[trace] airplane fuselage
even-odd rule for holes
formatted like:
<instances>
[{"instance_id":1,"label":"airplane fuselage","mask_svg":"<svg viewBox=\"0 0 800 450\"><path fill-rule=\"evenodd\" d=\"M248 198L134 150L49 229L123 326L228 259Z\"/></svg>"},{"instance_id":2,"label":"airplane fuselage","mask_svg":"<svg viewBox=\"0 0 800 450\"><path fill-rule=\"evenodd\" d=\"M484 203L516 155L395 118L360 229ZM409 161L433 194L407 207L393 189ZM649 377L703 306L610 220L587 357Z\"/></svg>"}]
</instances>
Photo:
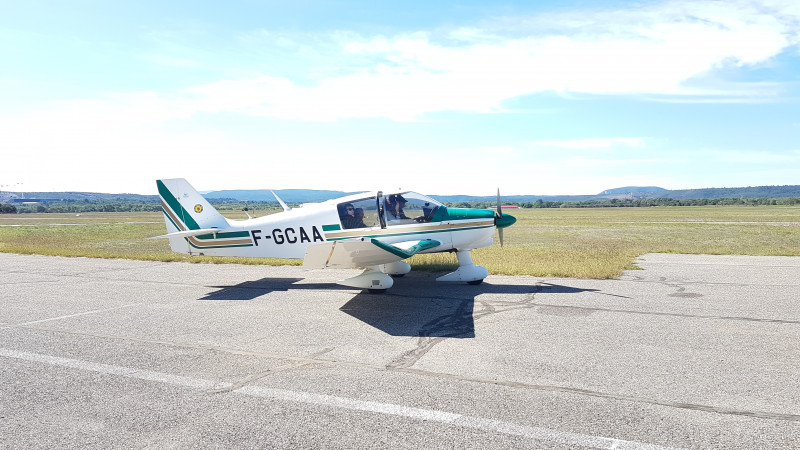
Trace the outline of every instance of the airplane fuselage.
<instances>
[{"instance_id":1,"label":"airplane fuselage","mask_svg":"<svg viewBox=\"0 0 800 450\"><path fill-rule=\"evenodd\" d=\"M371 227L349 230L342 227L336 209L323 203L319 204L307 204L302 207L258 218L243 220L230 220L229 225L224 233L202 235L170 240L172 251L196 255L258 257L302 259L309 245L329 241L359 238L378 238L387 243L432 238L440 242L440 246L422 253L472 249L491 245L494 232L493 212L486 210L447 209L442 216L444 220L425 223L413 223ZM168 232L182 231L175 220L168 220ZM165 213L169 219L171 215L165 207ZM471 210L470 216L464 213Z\"/></svg>"},{"instance_id":2,"label":"airplane fuselage","mask_svg":"<svg viewBox=\"0 0 800 450\"><path fill-rule=\"evenodd\" d=\"M436 279L440 281L462 281L479 284L488 274L488 269L473 264L470 250L492 245L494 232L515 223L513 217L489 210L446 207L432 198L410 191L384 195L381 191L356 194L320 203L309 203L291 210L279 199L284 212L245 220L232 220L224 217L184 179L156 180L168 233L154 238L167 238L173 251L193 255L301 259L306 268L364 268L363 274L338 282L345 285L379 291L392 287L392 275L397 276L407 273L412 267L404 261L417 253L456 252L459 269Z\"/></svg>"}]
</instances>

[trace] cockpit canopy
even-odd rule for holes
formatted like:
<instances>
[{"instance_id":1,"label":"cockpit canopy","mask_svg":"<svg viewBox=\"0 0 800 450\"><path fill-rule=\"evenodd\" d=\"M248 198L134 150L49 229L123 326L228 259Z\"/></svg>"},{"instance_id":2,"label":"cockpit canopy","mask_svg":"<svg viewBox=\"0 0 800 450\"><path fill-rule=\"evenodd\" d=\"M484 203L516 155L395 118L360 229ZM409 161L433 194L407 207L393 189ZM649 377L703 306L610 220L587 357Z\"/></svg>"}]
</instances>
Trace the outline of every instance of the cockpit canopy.
<instances>
[{"instance_id":1,"label":"cockpit canopy","mask_svg":"<svg viewBox=\"0 0 800 450\"><path fill-rule=\"evenodd\" d=\"M382 227L413 223L426 223L432 220L436 211L443 205L439 202L427 196L411 191L398 192L398 193L367 195L336 204L343 229Z\"/></svg>"}]
</instances>

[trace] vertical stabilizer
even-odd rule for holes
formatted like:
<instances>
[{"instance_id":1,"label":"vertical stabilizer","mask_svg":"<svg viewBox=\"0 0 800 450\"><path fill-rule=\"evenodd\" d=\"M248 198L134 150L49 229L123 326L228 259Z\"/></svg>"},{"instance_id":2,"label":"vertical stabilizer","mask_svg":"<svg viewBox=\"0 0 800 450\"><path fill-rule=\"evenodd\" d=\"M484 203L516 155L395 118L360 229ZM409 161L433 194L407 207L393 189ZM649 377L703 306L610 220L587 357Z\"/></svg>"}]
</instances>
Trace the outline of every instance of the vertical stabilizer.
<instances>
[{"instance_id":1,"label":"vertical stabilizer","mask_svg":"<svg viewBox=\"0 0 800 450\"><path fill-rule=\"evenodd\" d=\"M183 231L210 228L224 229L229 227L228 220L212 207L208 201L193 188L184 178L157 180L157 185L163 208L168 231Z\"/></svg>"}]
</instances>

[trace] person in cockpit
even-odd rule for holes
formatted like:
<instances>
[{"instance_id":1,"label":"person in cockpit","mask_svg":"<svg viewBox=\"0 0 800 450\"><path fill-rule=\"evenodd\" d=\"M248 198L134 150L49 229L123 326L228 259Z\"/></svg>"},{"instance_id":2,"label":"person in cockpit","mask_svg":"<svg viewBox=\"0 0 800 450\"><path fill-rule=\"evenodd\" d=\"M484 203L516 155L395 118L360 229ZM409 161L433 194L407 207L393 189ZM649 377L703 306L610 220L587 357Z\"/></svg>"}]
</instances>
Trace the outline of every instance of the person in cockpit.
<instances>
[{"instance_id":1,"label":"person in cockpit","mask_svg":"<svg viewBox=\"0 0 800 450\"><path fill-rule=\"evenodd\" d=\"M386 213L385 215L387 220L392 220L409 219L405 214L403 210L407 201L399 194L393 195L388 196L385 201L385 209Z\"/></svg>"},{"instance_id":2,"label":"person in cockpit","mask_svg":"<svg viewBox=\"0 0 800 450\"><path fill-rule=\"evenodd\" d=\"M347 229L352 228L356 228L355 207L350 203L346 203L348 204L343 205L340 217L343 228Z\"/></svg>"},{"instance_id":3,"label":"person in cockpit","mask_svg":"<svg viewBox=\"0 0 800 450\"><path fill-rule=\"evenodd\" d=\"M356 228L363 228L368 226L364 223L364 209L362 208L355 208L354 213L354 223Z\"/></svg>"}]
</instances>

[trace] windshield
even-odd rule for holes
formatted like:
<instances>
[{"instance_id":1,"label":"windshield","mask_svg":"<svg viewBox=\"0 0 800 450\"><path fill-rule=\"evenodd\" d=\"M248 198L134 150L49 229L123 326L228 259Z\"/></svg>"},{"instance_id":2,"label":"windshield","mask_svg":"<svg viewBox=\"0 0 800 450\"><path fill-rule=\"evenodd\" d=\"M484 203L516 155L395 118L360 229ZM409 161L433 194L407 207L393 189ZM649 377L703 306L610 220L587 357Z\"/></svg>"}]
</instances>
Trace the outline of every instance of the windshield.
<instances>
[{"instance_id":1,"label":"windshield","mask_svg":"<svg viewBox=\"0 0 800 450\"><path fill-rule=\"evenodd\" d=\"M392 194L384 196L384 208L387 225L393 225L418 222L419 223L430 222L434 213L442 204L424 195L413 192L403 192L398 194Z\"/></svg>"}]
</instances>

